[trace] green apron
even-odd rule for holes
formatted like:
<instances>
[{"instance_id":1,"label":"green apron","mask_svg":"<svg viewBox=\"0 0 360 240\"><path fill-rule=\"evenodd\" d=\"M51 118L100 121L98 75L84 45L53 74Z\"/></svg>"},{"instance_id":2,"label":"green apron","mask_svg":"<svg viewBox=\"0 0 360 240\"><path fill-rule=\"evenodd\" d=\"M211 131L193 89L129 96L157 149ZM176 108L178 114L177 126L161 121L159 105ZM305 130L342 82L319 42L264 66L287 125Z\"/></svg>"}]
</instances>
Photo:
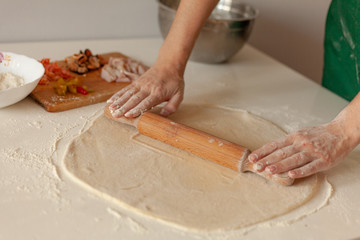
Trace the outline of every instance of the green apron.
<instances>
[{"instance_id":1,"label":"green apron","mask_svg":"<svg viewBox=\"0 0 360 240\"><path fill-rule=\"evenodd\" d=\"M360 90L360 0L333 0L329 9L326 23L324 47L324 64L322 85L325 87L349 101L351 101Z\"/></svg>"}]
</instances>

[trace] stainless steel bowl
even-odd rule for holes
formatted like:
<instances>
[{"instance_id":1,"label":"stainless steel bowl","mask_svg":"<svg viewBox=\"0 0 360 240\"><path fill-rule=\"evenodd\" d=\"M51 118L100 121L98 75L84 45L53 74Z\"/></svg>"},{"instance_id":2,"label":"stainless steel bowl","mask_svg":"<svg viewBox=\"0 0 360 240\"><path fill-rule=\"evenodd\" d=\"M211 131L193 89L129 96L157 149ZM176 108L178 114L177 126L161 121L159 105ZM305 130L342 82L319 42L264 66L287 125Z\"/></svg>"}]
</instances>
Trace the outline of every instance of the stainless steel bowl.
<instances>
[{"instance_id":1,"label":"stainless steel bowl","mask_svg":"<svg viewBox=\"0 0 360 240\"><path fill-rule=\"evenodd\" d=\"M247 40L252 30L254 22L258 14L258 11L249 5L241 3L241 0L220 0L216 7L202 29L191 54L190 59L198 62L219 63L226 61L236 54L242 47ZM159 6L158 19L161 32L163 37L165 38L170 28L175 16L180 0L158 0Z\"/></svg>"}]
</instances>

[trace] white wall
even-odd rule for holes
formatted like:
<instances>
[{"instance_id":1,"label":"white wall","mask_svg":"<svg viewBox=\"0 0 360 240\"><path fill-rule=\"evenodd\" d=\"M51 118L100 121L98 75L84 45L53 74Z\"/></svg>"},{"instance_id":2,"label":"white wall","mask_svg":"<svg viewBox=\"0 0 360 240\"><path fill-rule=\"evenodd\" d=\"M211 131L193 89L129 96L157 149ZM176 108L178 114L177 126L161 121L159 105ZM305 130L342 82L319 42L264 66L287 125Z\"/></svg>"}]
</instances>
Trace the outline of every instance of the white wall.
<instances>
[{"instance_id":1,"label":"white wall","mask_svg":"<svg viewBox=\"0 0 360 240\"><path fill-rule=\"evenodd\" d=\"M157 0L42 0L0 0L0 42L85 39L161 36L160 35L157 22ZM244 0L261 10L255 25L254 31L249 43L314 80L320 82L322 73L323 41L324 27L327 9L331 0Z\"/></svg>"},{"instance_id":2,"label":"white wall","mask_svg":"<svg viewBox=\"0 0 360 240\"><path fill-rule=\"evenodd\" d=\"M157 23L157 4L155 0L0 0L0 42L23 41L53 40L113 38L130 37L159 36L160 34Z\"/></svg>"},{"instance_id":3,"label":"white wall","mask_svg":"<svg viewBox=\"0 0 360 240\"><path fill-rule=\"evenodd\" d=\"M323 62L323 41L326 17L328 8L330 4L331 0L249 0L247 1L260 10L260 15L255 24L254 31L250 40L251 44L313 80L319 83L321 82Z\"/></svg>"}]
</instances>

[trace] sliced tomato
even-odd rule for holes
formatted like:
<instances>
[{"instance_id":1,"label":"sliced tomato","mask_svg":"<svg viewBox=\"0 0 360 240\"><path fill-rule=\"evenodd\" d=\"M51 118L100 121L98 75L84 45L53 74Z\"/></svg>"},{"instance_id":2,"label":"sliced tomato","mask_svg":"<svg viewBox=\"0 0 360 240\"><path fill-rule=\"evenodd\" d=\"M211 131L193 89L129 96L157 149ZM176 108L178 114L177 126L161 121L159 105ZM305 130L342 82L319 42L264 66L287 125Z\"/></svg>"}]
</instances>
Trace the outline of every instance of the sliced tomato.
<instances>
[{"instance_id":1,"label":"sliced tomato","mask_svg":"<svg viewBox=\"0 0 360 240\"><path fill-rule=\"evenodd\" d=\"M69 70L65 69L63 69L59 66L58 66L57 62L51 63L49 58L45 58L40 61L43 65L45 69L45 73L43 77L38 84L43 85L50 81L56 81L60 78L67 79L72 78L72 75Z\"/></svg>"}]
</instances>

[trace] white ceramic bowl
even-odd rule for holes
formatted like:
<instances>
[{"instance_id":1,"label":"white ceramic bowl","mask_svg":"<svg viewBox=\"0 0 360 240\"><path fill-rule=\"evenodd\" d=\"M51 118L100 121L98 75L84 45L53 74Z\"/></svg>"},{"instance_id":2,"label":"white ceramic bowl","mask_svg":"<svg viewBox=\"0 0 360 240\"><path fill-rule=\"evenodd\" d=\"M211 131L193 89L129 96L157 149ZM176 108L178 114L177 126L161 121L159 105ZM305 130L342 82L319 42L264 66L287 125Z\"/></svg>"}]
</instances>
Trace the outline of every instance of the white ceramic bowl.
<instances>
[{"instance_id":1,"label":"white ceramic bowl","mask_svg":"<svg viewBox=\"0 0 360 240\"><path fill-rule=\"evenodd\" d=\"M23 55L21 55L9 52L3 52L5 59L0 65L0 73L10 72L24 78L25 84L19 87L0 90L0 108L8 106L18 102L23 99L31 93L37 85L43 75L45 70L42 64L36 60Z\"/></svg>"}]
</instances>

